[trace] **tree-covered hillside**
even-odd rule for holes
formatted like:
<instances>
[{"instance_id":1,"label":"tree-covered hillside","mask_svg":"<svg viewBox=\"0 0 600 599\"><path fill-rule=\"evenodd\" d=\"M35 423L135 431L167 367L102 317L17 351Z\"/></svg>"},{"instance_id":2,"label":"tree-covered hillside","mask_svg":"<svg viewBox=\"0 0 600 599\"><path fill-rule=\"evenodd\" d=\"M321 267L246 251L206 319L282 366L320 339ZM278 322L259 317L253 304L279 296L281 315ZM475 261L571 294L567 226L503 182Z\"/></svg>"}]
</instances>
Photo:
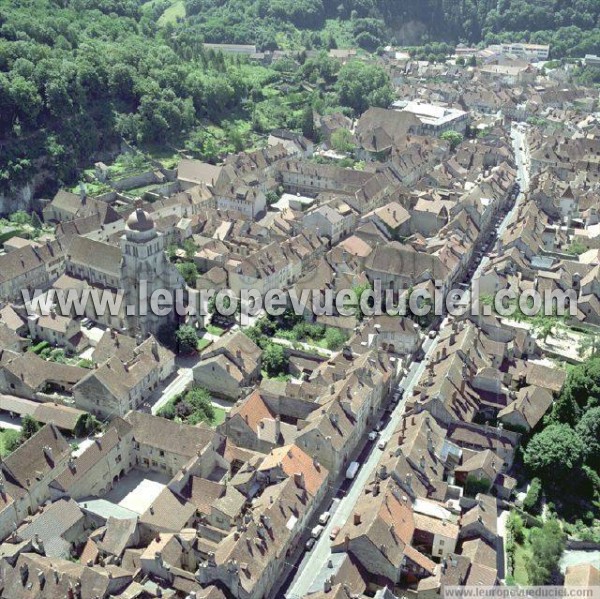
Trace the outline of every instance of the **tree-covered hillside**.
<instances>
[{"instance_id":1,"label":"tree-covered hillside","mask_svg":"<svg viewBox=\"0 0 600 599\"><path fill-rule=\"evenodd\" d=\"M313 106L319 110L356 110L366 102L385 106L392 98L388 78L378 66L351 65L340 71L340 63L322 54L315 58L281 61L269 68L240 57L228 57L203 48L202 37L181 27L163 26L164 7L142 5L132 0L0 0L0 192L16 189L41 171L50 172L48 194L61 184L76 184L80 168L88 166L106 149L115 150L122 138L145 150L176 152L181 149L201 159L216 160L231 152L248 148L274 128L284 127L302 130L310 127ZM362 97L357 97L354 79L360 81ZM306 90L306 82L314 86Z\"/></svg>"},{"instance_id":2,"label":"tree-covered hillside","mask_svg":"<svg viewBox=\"0 0 600 599\"><path fill-rule=\"evenodd\" d=\"M555 56L571 55L580 56L587 52L597 51L600 46L600 3L596 0L293 0L185 0L185 27L212 42L256 43L264 49L293 45L331 46L352 43L371 51L389 43L411 46L436 41L476 43L511 39L553 44ZM153 7L157 10L183 0L154 0Z\"/></svg>"},{"instance_id":3,"label":"tree-covered hillside","mask_svg":"<svg viewBox=\"0 0 600 599\"><path fill-rule=\"evenodd\" d=\"M258 137L277 127L304 129L311 107L327 111L343 106L356 111L370 104L384 105L392 97L386 77L374 67L351 67L341 72L342 82L337 81L340 65L323 54L316 58L280 61L268 68L241 59L203 51L203 42L256 43L260 49L322 49L354 45L373 52L387 43L420 44L436 41L436 56L452 47L440 43L496 41L502 38L553 43L554 55L578 55L600 51L599 0L307 0L46 0L0 0L0 193L9 187L16 188L41 171L50 172L55 186L76 181L78 169L124 139L145 147L155 144L175 150L183 148L203 159L216 159L225 152L251 147ZM313 83L314 92L306 88L305 82Z\"/></svg>"},{"instance_id":4,"label":"tree-covered hillside","mask_svg":"<svg viewBox=\"0 0 600 599\"><path fill-rule=\"evenodd\" d=\"M235 109L252 85L260 85L243 66L225 62L221 56L206 56L198 50L199 45L175 45L157 33L156 22L142 14L137 2L116 0L14 0L0 2L0 141L1 147L0 178L13 184L26 179L37 156L50 155L61 178L68 179L77 162L112 144L119 135L142 142L167 141L192 126L199 116L216 117L222 112Z\"/></svg>"}]
</instances>

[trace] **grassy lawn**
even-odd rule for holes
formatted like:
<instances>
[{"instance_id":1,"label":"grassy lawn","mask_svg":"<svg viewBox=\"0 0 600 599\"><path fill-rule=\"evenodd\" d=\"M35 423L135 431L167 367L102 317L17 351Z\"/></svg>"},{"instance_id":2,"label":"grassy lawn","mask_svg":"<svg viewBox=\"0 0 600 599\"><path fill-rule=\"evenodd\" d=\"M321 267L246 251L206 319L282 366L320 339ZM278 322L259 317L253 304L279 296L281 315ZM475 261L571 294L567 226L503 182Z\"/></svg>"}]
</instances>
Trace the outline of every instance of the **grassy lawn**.
<instances>
[{"instance_id":1,"label":"grassy lawn","mask_svg":"<svg viewBox=\"0 0 600 599\"><path fill-rule=\"evenodd\" d=\"M185 18L186 14L184 0L177 0L172 3L170 7L166 9L160 17L158 21L158 26L163 26L169 23L176 23L178 18Z\"/></svg>"},{"instance_id":2,"label":"grassy lawn","mask_svg":"<svg viewBox=\"0 0 600 599\"><path fill-rule=\"evenodd\" d=\"M261 374L262 378L266 379L282 381L288 381L292 378L290 374L280 374L276 376L269 376L269 375L265 370L261 370Z\"/></svg>"},{"instance_id":3,"label":"grassy lawn","mask_svg":"<svg viewBox=\"0 0 600 599\"><path fill-rule=\"evenodd\" d=\"M200 352L205 349L210 345L212 344L212 340L202 338L198 340L197 349Z\"/></svg>"},{"instance_id":4,"label":"grassy lawn","mask_svg":"<svg viewBox=\"0 0 600 599\"><path fill-rule=\"evenodd\" d=\"M529 543L529 530L524 528L524 540L523 544L515 544L516 549L515 554L514 574L513 576L515 583L521 585L528 585L528 575L525 566L527 557L531 557L531 549Z\"/></svg>"},{"instance_id":5,"label":"grassy lawn","mask_svg":"<svg viewBox=\"0 0 600 599\"><path fill-rule=\"evenodd\" d=\"M10 453L6 447L6 443L10 440L12 440L20 436L20 432L18 430L10 429L2 429L0 432L0 456L4 457Z\"/></svg>"},{"instance_id":6,"label":"grassy lawn","mask_svg":"<svg viewBox=\"0 0 600 599\"><path fill-rule=\"evenodd\" d=\"M223 408L213 405L215 416L211 423L210 422L210 426L215 427L223 423L225 420L227 412Z\"/></svg>"},{"instance_id":7,"label":"grassy lawn","mask_svg":"<svg viewBox=\"0 0 600 599\"><path fill-rule=\"evenodd\" d=\"M211 324L207 324L205 328L207 332L213 335L218 336L222 336L225 331L221 328L217 326Z\"/></svg>"}]
</instances>

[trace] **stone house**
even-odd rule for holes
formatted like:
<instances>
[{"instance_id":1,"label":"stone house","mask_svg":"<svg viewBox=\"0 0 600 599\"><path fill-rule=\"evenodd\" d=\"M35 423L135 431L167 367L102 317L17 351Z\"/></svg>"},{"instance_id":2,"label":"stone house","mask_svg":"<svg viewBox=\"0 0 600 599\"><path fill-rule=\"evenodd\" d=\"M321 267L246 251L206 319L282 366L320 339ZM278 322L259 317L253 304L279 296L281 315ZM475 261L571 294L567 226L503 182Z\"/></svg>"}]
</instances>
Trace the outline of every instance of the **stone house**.
<instances>
[{"instance_id":1,"label":"stone house","mask_svg":"<svg viewBox=\"0 0 600 599\"><path fill-rule=\"evenodd\" d=\"M195 383L216 395L233 399L238 397L244 387L249 387L260 376L261 362L261 349L241 331L237 331L231 335L225 335L206 349L202 356L202 360L192 369Z\"/></svg>"},{"instance_id":2,"label":"stone house","mask_svg":"<svg viewBox=\"0 0 600 599\"><path fill-rule=\"evenodd\" d=\"M47 424L13 452L2 460L0 467L2 489L0 493L0 534L4 539L28 515L33 513L46 501L50 498L50 484L54 477L65 468L71 452L70 446L61 434L57 427L52 424Z\"/></svg>"},{"instance_id":3,"label":"stone house","mask_svg":"<svg viewBox=\"0 0 600 599\"><path fill-rule=\"evenodd\" d=\"M76 384L73 391L76 406L104 418L116 415L122 416L140 405L159 384L174 372L174 354L159 344L153 337L149 337L137 347L124 359L113 356L101 365L91 371Z\"/></svg>"}]
</instances>

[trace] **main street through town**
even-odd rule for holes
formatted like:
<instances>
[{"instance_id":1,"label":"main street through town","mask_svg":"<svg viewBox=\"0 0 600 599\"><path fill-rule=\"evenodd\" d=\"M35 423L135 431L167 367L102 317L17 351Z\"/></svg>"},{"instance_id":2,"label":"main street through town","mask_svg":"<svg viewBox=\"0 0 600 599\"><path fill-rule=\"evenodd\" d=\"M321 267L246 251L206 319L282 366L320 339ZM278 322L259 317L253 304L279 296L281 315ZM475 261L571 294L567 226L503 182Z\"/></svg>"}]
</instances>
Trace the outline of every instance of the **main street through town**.
<instances>
[{"instance_id":1,"label":"main street through town","mask_svg":"<svg viewBox=\"0 0 600 599\"><path fill-rule=\"evenodd\" d=\"M278 598L297 599L304 597L307 593L322 590L319 585L322 578L319 574L327 565L331 555L331 541L329 535L334 527L342 527L353 512L354 507L366 484L374 475L381 456L381 451L377 446L378 441L388 442L399 425L404 415L406 398L411 396L414 388L423 374L430 356L435 352L438 342L437 337L431 340L428 336L423 343L424 358L420 361L411 360L406 375L398 382L398 389L404 389L404 394L380 434L377 442L369 444L366 456L361 462L360 469L355 477L346 488L343 481L334 492L339 502L323 531L311 550L304 553L297 563L291 564L292 572L288 577L277 595ZM525 142L522 125L514 125L511 133L514 148L517 171L517 180L521 189L516 202L497 227L497 235L501 235L523 199L525 191L529 183L528 160L525 150ZM484 255L473 276L477 278L489 259L489 255ZM489 247L489 253L495 249L492 243ZM441 328L447 323L447 319L442 322Z\"/></svg>"}]
</instances>

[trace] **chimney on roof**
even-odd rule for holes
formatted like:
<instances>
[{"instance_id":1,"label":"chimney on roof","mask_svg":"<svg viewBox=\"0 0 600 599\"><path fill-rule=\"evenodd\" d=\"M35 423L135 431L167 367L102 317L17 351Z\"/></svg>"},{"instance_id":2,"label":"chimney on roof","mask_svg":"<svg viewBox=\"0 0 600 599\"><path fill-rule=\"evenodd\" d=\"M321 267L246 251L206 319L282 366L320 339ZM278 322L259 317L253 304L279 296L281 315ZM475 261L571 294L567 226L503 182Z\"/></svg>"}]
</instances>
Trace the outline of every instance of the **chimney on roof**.
<instances>
[{"instance_id":1,"label":"chimney on roof","mask_svg":"<svg viewBox=\"0 0 600 599\"><path fill-rule=\"evenodd\" d=\"M27 582L29 571L28 565L24 563L24 564L21 565L20 570L20 575L22 586L25 586Z\"/></svg>"},{"instance_id":2,"label":"chimney on roof","mask_svg":"<svg viewBox=\"0 0 600 599\"><path fill-rule=\"evenodd\" d=\"M350 542L350 538L348 534L346 534L344 538L344 551L347 552L348 552Z\"/></svg>"},{"instance_id":3,"label":"chimney on roof","mask_svg":"<svg viewBox=\"0 0 600 599\"><path fill-rule=\"evenodd\" d=\"M53 460L53 452L51 447L49 446L44 446L43 448L44 454L46 457L48 461L52 462Z\"/></svg>"},{"instance_id":4,"label":"chimney on roof","mask_svg":"<svg viewBox=\"0 0 600 599\"><path fill-rule=\"evenodd\" d=\"M297 472L299 473L294 473L294 480L296 485L300 488L304 489L305 487L305 481L304 474L301 472Z\"/></svg>"},{"instance_id":5,"label":"chimney on roof","mask_svg":"<svg viewBox=\"0 0 600 599\"><path fill-rule=\"evenodd\" d=\"M353 523L355 526L360 525L361 521L361 516L360 512L354 512L353 519Z\"/></svg>"},{"instance_id":6,"label":"chimney on roof","mask_svg":"<svg viewBox=\"0 0 600 599\"><path fill-rule=\"evenodd\" d=\"M44 572L40 569L37 573L38 582L40 590L44 588L46 580Z\"/></svg>"}]
</instances>

